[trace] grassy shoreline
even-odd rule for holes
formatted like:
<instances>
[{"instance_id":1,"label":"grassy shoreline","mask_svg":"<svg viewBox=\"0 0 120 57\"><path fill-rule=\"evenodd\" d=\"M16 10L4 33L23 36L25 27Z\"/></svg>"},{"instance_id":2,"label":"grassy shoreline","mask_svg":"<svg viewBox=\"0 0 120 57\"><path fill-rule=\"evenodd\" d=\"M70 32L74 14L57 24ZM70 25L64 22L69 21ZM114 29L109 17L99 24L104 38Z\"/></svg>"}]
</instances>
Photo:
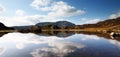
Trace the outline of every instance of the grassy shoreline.
<instances>
[{"instance_id":1,"label":"grassy shoreline","mask_svg":"<svg viewBox=\"0 0 120 57\"><path fill-rule=\"evenodd\" d=\"M43 29L40 31L75 31L88 32L100 32L104 33L115 32L119 32L120 34L120 30L111 30L99 29L95 29L91 28L93 29ZM0 30L0 33L5 32L19 32L19 30ZM33 32L31 31L30 31L28 32Z\"/></svg>"}]
</instances>

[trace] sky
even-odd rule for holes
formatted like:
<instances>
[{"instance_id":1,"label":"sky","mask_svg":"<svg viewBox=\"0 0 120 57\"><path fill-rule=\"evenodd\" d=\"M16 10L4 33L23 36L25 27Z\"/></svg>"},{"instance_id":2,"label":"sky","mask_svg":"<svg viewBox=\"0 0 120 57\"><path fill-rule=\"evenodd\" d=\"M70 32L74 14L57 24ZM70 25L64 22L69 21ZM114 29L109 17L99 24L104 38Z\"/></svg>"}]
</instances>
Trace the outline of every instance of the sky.
<instances>
[{"instance_id":1,"label":"sky","mask_svg":"<svg viewBox=\"0 0 120 57\"><path fill-rule=\"evenodd\" d=\"M81 24L79 25L83 24L94 23L108 19L110 19L120 17L120 0L0 0L0 22L4 23L7 26L19 26L34 25L40 22L50 22L63 21L67 21L77 24Z\"/></svg>"}]
</instances>

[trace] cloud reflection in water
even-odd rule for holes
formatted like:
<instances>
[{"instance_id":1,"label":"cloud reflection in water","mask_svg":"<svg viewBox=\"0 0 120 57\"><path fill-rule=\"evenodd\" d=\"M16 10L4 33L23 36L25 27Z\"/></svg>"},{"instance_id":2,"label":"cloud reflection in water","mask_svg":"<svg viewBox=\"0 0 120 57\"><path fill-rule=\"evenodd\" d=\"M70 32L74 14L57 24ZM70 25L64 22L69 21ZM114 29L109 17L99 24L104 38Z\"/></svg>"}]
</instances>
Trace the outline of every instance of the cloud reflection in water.
<instances>
[{"instance_id":1,"label":"cloud reflection in water","mask_svg":"<svg viewBox=\"0 0 120 57\"><path fill-rule=\"evenodd\" d=\"M0 55L2 55L5 51L7 49L0 47Z\"/></svg>"},{"instance_id":2,"label":"cloud reflection in water","mask_svg":"<svg viewBox=\"0 0 120 57\"><path fill-rule=\"evenodd\" d=\"M3 55L1 56L10 57L31 57L29 56L34 57L64 57L70 55L68 56L72 56L71 54L76 54L74 55L73 56L74 57L76 55L76 57L80 57L81 54L81 57L87 56L91 56L92 54L92 57L99 57L101 56L97 56L98 54L102 56L101 57L105 57L105 56L109 57L109 56L113 57L114 56L118 57L119 56L118 52L119 53L120 42L116 40L104 38L103 37L99 37L94 35L92 35L76 34L72 36L66 38L62 38L54 36L44 36L31 33L10 33L6 34L4 36L0 37L0 56ZM14 50L14 52L13 53L9 53L12 51ZM17 52L17 55L13 54ZM77 52L79 53L76 53ZM109 54L111 55L108 55Z\"/></svg>"},{"instance_id":3,"label":"cloud reflection in water","mask_svg":"<svg viewBox=\"0 0 120 57\"><path fill-rule=\"evenodd\" d=\"M62 43L64 42L60 43L62 42L58 42L53 45L55 46L50 46L49 44L49 47L41 48L36 49L32 52L30 53L35 57L63 57L69 54L70 53L74 52L76 49L80 49L85 47L85 45L73 43L71 42L66 42Z\"/></svg>"},{"instance_id":4,"label":"cloud reflection in water","mask_svg":"<svg viewBox=\"0 0 120 57\"><path fill-rule=\"evenodd\" d=\"M40 48L34 49L33 50L32 52L29 53L33 56L36 57L42 57L46 56L44 57L55 56L61 56L59 57L67 55L68 53L72 53L73 52L77 49L80 49L85 47L85 45L78 43L73 42L68 40L63 39L65 38L61 38L54 36L45 37L47 36L41 36L31 33L26 34L18 33L9 33L5 35L0 38L0 43L4 43L3 47L4 46L8 48L10 47L8 47L9 45L5 45L6 42L6 44L9 43L15 43L15 45L17 49L21 49L21 50L26 48L27 44L35 44L40 45L45 44L47 45ZM11 45L13 47L14 44Z\"/></svg>"}]
</instances>

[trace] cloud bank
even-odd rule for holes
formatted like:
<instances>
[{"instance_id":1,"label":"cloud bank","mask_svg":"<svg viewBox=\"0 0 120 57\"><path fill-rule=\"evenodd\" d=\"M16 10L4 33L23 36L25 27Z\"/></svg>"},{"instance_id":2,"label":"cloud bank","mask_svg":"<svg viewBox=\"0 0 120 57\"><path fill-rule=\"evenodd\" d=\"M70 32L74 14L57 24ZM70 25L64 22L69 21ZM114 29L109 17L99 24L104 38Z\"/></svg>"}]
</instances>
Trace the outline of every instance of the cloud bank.
<instances>
[{"instance_id":1,"label":"cloud bank","mask_svg":"<svg viewBox=\"0 0 120 57\"><path fill-rule=\"evenodd\" d=\"M4 44L3 46L7 49L9 50L8 47L9 45L6 44L11 43L16 43L10 46L13 47L14 49L14 47L21 50L23 49L23 50L27 48L27 46L28 48L30 44L33 45L33 44L38 46L39 44L39 46L44 45L44 46L36 48L32 48L30 52L27 54L30 54L34 57L52 57L49 55L53 55L53 57L58 57L56 56L61 57L63 57L69 53L75 52L77 49L81 49L86 47L87 46L81 43L74 42L67 39L65 41L65 39L54 36L47 37L45 36L41 36L31 33L26 34L20 33L9 33L5 35L1 37L0 36L0 41L1 45ZM4 50L0 48L0 55L1 53L1 52ZM21 37L22 36L24 37Z\"/></svg>"},{"instance_id":2,"label":"cloud bank","mask_svg":"<svg viewBox=\"0 0 120 57\"><path fill-rule=\"evenodd\" d=\"M94 24L102 20L98 18L99 19L93 19L85 18L81 18L81 21L84 22L79 24Z\"/></svg>"},{"instance_id":3,"label":"cloud bank","mask_svg":"<svg viewBox=\"0 0 120 57\"><path fill-rule=\"evenodd\" d=\"M109 19L113 19L119 17L120 17L120 11L114 14L111 14L109 17Z\"/></svg>"},{"instance_id":4,"label":"cloud bank","mask_svg":"<svg viewBox=\"0 0 120 57\"><path fill-rule=\"evenodd\" d=\"M4 6L0 5L0 13L4 12L5 10Z\"/></svg>"},{"instance_id":5,"label":"cloud bank","mask_svg":"<svg viewBox=\"0 0 120 57\"><path fill-rule=\"evenodd\" d=\"M1 22L8 26L22 26L29 25L33 25L40 22L53 22L63 20L71 21L68 19L64 19L66 18L78 15L81 15L85 13L85 11L83 10L76 9L75 7L70 5L63 1L59 1L49 0L33 0L30 5L30 7L31 7L37 11L47 13L43 15L39 14L37 14L31 15L27 14L27 12L21 9L17 9L15 12L15 16L11 17L3 17L5 18L0 17L0 22ZM2 9L1 10L2 12Z\"/></svg>"},{"instance_id":6,"label":"cloud bank","mask_svg":"<svg viewBox=\"0 0 120 57\"><path fill-rule=\"evenodd\" d=\"M82 10L78 10L74 7L70 5L69 5L66 3L62 1L60 1L54 2L49 0L45 0L47 2L43 2L45 1L43 0L34 0L31 5L33 7L38 10L45 11L49 11L48 16L53 17L68 17L76 15L84 14L86 12ZM38 1L39 1L39 2L38 3ZM48 6L49 5L51 6Z\"/></svg>"}]
</instances>

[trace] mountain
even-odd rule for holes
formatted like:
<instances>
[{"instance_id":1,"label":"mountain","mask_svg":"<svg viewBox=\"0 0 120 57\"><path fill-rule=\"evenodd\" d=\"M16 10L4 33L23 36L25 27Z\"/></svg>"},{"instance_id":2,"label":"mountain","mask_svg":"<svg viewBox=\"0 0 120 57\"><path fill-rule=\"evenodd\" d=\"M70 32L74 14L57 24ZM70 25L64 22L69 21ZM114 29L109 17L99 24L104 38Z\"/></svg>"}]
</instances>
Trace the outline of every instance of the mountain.
<instances>
[{"instance_id":1,"label":"mountain","mask_svg":"<svg viewBox=\"0 0 120 57\"><path fill-rule=\"evenodd\" d=\"M99 22L95 24L89 24L77 25L78 27L83 29L88 28L96 28L109 29L120 29L120 17L113 19L109 19L102 21Z\"/></svg>"},{"instance_id":2,"label":"mountain","mask_svg":"<svg viewBox=\"0 0 120 57\"><path fill-rule=\"evenodd\" d=\"M0 23L0 30L12 29L14 28L7 27L2 23Z\"/></svg>"},{"instance_id":3,"label":"mountain","mask_svg":"<svg viewBox=\"0 0 120 57\"><path fill-rule=\"evenodd\" d=\"M75 28L75 24L72 23L67 21L59 21L57 22L44 22L36 24L35 26L37 26L42 29L49 29L47 28L51 29L49 28L56 29L64 29L68 27L73 27L74 26Z\"/></svg>"},{"instance_id":4,"label":"mountain","mask_svg":"<svg viewBox=\"0 0 120 57\"><path fill-rule=\"evenodd\" d=\"M51 22L45 22L37 23L36 25L24 26L17 26L11 27L14 28L16 30L23 32L41 32L43 30L52 31L50 30L57 29L62 29L64 32L64 29L69 29L66 31L70 31L71 29L76 30L78 29L78 31L82 31L80 30L85 31L92 31L90 32L97 31L102 31L106 30L107 31L120 30L120 17L118 18L112 19L108 19L104 21L101 21L95 24L90 24L76 25L73 23L67 21L63 21ZM11 29L11 28L7 27L3 24L1 22L0 25L0 30Z\"/></svg>"},{"instance_id":5,"label":"mountain","mask_svg":"<svg viewBox=\"0 0 120 57\"><path fill-rule=\"evenodd\" d=\"M67 21L63 21L51 22L45 22L39 23L34 26L33 25L33 29L37 29L35 28L39 29L38 28L42 30L46 29L44 30L58 29L84 29L84 31L91 31L104 30L120 30L120 17L118 18L112 19L108 19L104 21L101 21L95 24L86 24L80 25L76 25L72 23Z\"/></svg>"},{"instance_id":6,"label":"mountain","mask_svg":"<svg viewBox=\"0 0 120 57\"><path fill-rule=\"evenodd\" d=\"M39 26L34 25L30 25L28 26L14 26L13 28L19 32L28 33L28 32L32 32L36 33L41 32L41 28L37 27Z\"/></svg>"},{"instance_id":7,"label":"mountain","mask_svg":"<svg viewBox=\"0 0 120 57\"><path fill-rule=\"evenodd\" d=\"M75 26L76 25L72 23L67 21L59 21L57 22L45 22L37 23L36 25L28 26L17 26L13 27L14 29L19 31L20 32L37 32L35 33L40 32L42 32L40 31L45 30L49 31L53 29L68 29L72 27L74 28Z\"/></svg>"},{"instance_id":8,"label":"mountain","mask_svg":"<svg viewBox=\"0 0 120 57\"><path fill-rule=\"evenodd\" d=\"M13 28L16 30L26 30L31 28L33 26L31 25L27 26L14 26Z\"/></svg>"},{"instance_id":9,"label":"mountain","mask_svg":"<svg viewBox=\"0 0 120 57\"><path fill-rule=\"evenodd\" d=\"M60 28L71 27L75 27L75 24L72 23L67 21L59 21L54 24L54 25Z\"/></svg>"},{"instance_id":10,"label":"mountain","mask_svg":"<svg viewBox=\"0 0 120 57\"><path fill-rule=\"evenodd\" d=\"M0 29L3 29L7 28L4 24L0 23Z\"/></svg>"},{"instance_id":11,"label":"mountain","mask_svg":"<svg viewBox=\"0 0 120 57\"><path fill-rule=\"evenodd\" d=\"M104 28L108 30L120 30L120 17L112 19L107 19L107 20L96 23L97 26L101 28Z\"/></svg>"},{"instance_id":12,"label":"mountain","mask_svg":"<svg viewBox=\"0 0 120 57\"><path fill-rule=\"evenodd\" d=\"M120 17L117 17L119 18L105 20L106 21L97 22L99 23L95 24L101 27L106 27L106 28L118 25L120 25Z\"/></svg>"},{"instance_id":13,"label":"mountain","mask_svg":"<svg viewBox=\"0 0 120 57\"><path fill-rule=\"evenodd\" d=\"M45 26L54 25L54 22L43 22L36 24L36 26Z\"/></svg>"}]
</instances>

